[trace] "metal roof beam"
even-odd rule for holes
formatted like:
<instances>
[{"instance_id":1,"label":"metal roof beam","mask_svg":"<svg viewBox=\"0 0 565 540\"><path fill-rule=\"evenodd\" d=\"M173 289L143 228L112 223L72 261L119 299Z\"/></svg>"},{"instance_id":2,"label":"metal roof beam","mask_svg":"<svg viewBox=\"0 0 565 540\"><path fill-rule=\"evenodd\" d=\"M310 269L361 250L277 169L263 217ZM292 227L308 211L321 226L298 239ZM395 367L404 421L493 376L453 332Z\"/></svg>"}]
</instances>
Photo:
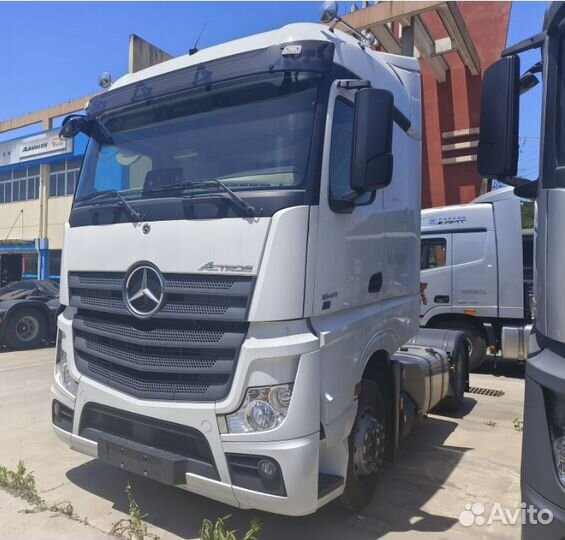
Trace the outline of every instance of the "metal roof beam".
<instances>
[{"instance_id":1,"label":"metal roof beam","mask_svg":"<svg viewBox=\"0 0 565 540\"><path fill-rule=\"evenodd\" d=\"M401 2L389 1L377 2L377 4L343 16L343 19L358 30L368 29L377 24L380 25L394 21L398 21L408 23L411 17L430 11L437 10L445 1L405 1Z\"/></svg>"},{"instance_id":2,"label":"metal roof beam","mask_svg":"<svg viewBox=\"0 0 565 540\"><path fill-rule=\"evenodd\" d=\"M84 110L88 102L93 96L89 96L74 100L43 110L31 113L27 115L10 119L4 121L0 121L0 133L6 132L30 126L35 124L42 123L44 129L48 129L51 120L64 115Z\"/></svg>"},{"instance_id":3,"label":"metal roof beam","mask_svg":"<svg viewBox=\"0 0 565 540\"><path fill-rule=\"evenodd\" d=\"M377 39L379 44L386 52L394 54L400 54L401 50L401 46L389 27L385 24L372 26L369 30L374 34Z\"/></svg>"},{"instance_id":4,"label":"metal roof beam","mask_svg":"<svg viewBox=\"0 0 565 540\"><path fill-rule=\"evenodd\" d=\"M462 60L474 76L480 74L480 60L472 39L468 31L458 6L456 2L442 2L437 11L451 39L456 45L459 54Z\"/></svg>"},{"instance_id":5,"label":"metal roof beam","mask_svg":"<svg viewBox=\"0 0 565 540\"><path fill-rule=\"evenodd\" d=\"M415 45L422 58L425 59L434 76L439 83L445 82L449 66L443 57L435 55L435 43L428 29L420 17L418 16L414 18L414 31Z\"/></svg>"}]
</instances>

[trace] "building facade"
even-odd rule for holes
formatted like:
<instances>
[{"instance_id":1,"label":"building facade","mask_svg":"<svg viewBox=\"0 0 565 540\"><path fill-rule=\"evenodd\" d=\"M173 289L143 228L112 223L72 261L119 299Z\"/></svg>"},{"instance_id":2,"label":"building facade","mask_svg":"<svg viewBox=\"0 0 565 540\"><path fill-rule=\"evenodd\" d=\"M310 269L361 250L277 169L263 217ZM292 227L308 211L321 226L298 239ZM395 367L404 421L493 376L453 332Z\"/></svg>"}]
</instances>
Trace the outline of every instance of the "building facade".
<instances>
[{"instance_id":1,"label":"building facade","mask_svg":"<svg viewBox=\"0 0 565 540\"><path fill-rule=\"evenodd\" d=\"M431 207L467 203L479 195L482 189L487 189L478 173L476 163L479 132L482 79L485 70L500 58L500 54L506 45L512 2L472 2L456 2L479 59L478 73L474 76L466 67L456 51L446 54L445 59L449 67L445 82L439 82L434 76L426 62L421 62L422 73L424 124L424 139L422 191L422 207ZM437 40L444 39L449 35L437 16L430 13L422 15L429 29Z\"/></svg>"},{"instance_id":2,"label":"building facade","mask_svg":"<svg viewBox=\"0 0 565 540\"><path fill-rule=\"evenodd\" d=\"M58 138L58 129L51 129L0 143L0 284L27 278L58 279L60 271L61 252L63 244L64 224L68 216L74 191L88 138L81 135L72 140Z\"/></svg>"},{"instance_id":3,"label":"building facade","mask_svg":"<svg viewBox=\"0 0 565 540\"><path fill-rule=\"evenodd\" d=\"M417 2L405 1L392 2L382 1L353 12L343 17L350 26L362 32L370 32L376 39L374 47L392 53L419 57L422 75L423 124L424 130L423 146L422 203L423 208L464 203L468 202L490 187L478 174L476 164L478 143L482 81L485 70L497 60L506 45L512 2L421 0Z\"/></svg>"}]
</instances>

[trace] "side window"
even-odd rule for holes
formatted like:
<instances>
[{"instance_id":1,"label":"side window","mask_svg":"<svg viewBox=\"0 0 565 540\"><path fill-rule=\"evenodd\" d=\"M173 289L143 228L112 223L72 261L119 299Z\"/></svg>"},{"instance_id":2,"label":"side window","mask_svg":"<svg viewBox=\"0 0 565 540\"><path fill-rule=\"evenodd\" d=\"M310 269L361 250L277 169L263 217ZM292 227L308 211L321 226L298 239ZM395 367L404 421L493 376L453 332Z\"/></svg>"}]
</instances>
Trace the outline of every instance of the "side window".
<instances>
[{"instance_id":1,"label":"side window","mask_svg":"<svg viewBox=\"0 0 565 540\"><path fill-rule=\"evenodd\" d=\"M354 110L353 105L349 102L343 99L338 98L335 103L331 138L329 174L330 199L338 200L343 198L344 195L350 192L351 159L353 136ZM355 200L356 205L362 205L372 202L372 193L367 193Z\"/></svg>"},{"instance_id":2,"label":"side window","mask_svg":"<svg viewBox=\"0 0 565 540\"><path fill-rule=\"evenodd\" d=\"M423 270L446 266L446 239L434 238L436 239L421 239L421 262L420 269Z\"/></svg>"}]
</instances>

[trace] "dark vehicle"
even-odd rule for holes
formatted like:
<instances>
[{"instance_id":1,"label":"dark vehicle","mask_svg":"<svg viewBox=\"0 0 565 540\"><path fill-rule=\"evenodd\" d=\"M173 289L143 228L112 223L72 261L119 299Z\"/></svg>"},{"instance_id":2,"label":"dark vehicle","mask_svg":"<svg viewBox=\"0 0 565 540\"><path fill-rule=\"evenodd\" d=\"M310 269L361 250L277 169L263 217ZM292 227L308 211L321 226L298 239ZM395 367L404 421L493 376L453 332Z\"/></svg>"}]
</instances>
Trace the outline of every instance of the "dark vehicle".
<instances>
[{"instance_id":1,"label":"dark vehicle","mask_svg":"<svg viewBox=\"0 0 565 540\"><path fill-rule=\"evenodd\" d=\"M37 347L47 340L54 340L56 333L56 319L59 312L59 287L57 283L50 281L40 281L27 280L12 283L0 288L0 343L6 344L15 349L23 350Z\"/></svg>"},{"instance_id":2,"label":"dark vehicle","mask_svg":"<svg viewBox=\"0 0 565 540\"><path fill-rule=\"evenodd\" d=\"M522 540L564 540L565 534L565 250L563 239L565 198L565 2L551 3L546 13L542 32L504 50L503 57L485 71L483 82L480 136L478 147L478 173L485 178L494 178L515 186L514 193L519 197L535 199L534 254L534 331L530 339L530 354L526 363L521 477L522 503ZM519 149L519 120L520 96L540 82L536 74L541 74L542 83L541 126L539 179L532 181L517 177ZM525 71L520 70L520 53L540 49L540 60Z\"/></svg>"}]
</instances>

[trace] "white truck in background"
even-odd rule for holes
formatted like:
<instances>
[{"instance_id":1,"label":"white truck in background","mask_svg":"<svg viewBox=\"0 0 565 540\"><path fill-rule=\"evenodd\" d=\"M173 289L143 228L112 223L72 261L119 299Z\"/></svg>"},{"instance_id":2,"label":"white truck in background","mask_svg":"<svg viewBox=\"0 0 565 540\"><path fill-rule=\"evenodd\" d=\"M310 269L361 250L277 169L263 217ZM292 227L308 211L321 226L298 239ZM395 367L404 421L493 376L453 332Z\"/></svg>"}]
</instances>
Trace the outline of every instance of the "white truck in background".
<instances>
[{"instance_id":1,"label":"white truck in background","mask_svg":"<svg viewBox=\"0 0 565 540\"><path fill-rule=\"evenodd\" d=\"M509 360L526 361L528 354L528 338L532 328L531 300L533 296L533 230L522 230L521 201L513 192L513 188L507 187L489 192L467 204L425 209L421 215L421 327L456 329L466 332L470 349L469 366L471 371L476 370L484 360L487 348L494 354L501 352L502 357Z\"/></svg>"},{"instance_id":2,"label":"white truck in background","mask_svg":"<svg viewBox=\"0 0 565 540\"><path fill-rule=\"evenodd\" d=\"M441 404L452 410L460 407L467 382L467 350L462 332L430 331L418 336L419 286L421 142L421 87L418 60L371 51L362 41L323 25L295 24L176 58L119 79L109 90L93 99L84 116L67 117L60 134L67 138L85 131L90 139L65 234L61 280L61 302L66 308L59 318L52 410L53 429L70 447L121 468L236 506L290 515L307 515L336 497L349 509L359 509L370 500L384 459L392 457L400 439L409 431L413 419ZM332 2L324 10L324 23L334 19L338 9ZM447 351L429 348L434 344L444 345Z\"/></svg>"}]
</instances>

